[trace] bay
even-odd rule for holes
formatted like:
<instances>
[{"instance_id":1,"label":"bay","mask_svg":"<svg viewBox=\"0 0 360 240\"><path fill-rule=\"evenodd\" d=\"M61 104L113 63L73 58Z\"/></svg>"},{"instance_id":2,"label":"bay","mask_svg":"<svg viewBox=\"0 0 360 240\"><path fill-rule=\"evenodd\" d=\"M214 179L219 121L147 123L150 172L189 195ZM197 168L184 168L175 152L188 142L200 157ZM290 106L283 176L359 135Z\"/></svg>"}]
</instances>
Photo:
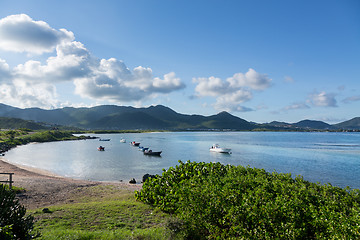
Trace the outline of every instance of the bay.
<instances>
[{"instance_id":1,"label":"bay","mask_svg":"<svg viewBox=\"0 0 360 240\"><path fill-rule=\"evenodd\" d=\"M78 179L102 181L128 181L133 178L140 182L144 174L161 174L162 170L178 165L178 159L184 162L188 160L199 162L219 162L226 164L238 165L262 168L269 172L291 173L293 177L300 175L310 182L329 183L335 186L343 187L360 188L360 133L294 132L155 132L153 133L105 134L90 135L102 138L110 138L110 141L88 140L39 143L20 146L11 150L6 154L6 158L9 162L37 168L49 171L58 175ZM131 141L141 142L141 146L149 147L154 151L162 151L161 157L149 156L144 155L138 148L130 145ZM213 143L218 143L223 147L232 148L232 154L222 154L210 152L209 149ZM101 145L105 147L105 151L96 150ZM121 143L120 138L125 138L128 143Z\"/></svg>"}]
</instances>

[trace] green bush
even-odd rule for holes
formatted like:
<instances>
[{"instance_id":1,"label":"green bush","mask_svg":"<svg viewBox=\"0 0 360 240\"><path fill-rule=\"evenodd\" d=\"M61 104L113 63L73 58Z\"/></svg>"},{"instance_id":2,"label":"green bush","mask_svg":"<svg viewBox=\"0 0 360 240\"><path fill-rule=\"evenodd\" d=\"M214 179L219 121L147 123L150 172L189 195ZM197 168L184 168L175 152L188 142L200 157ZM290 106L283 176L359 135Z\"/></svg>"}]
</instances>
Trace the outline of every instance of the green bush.
<instances>
[{"instance_id":1,"label":"green bush","mask_svg":"<svg viewBox=\"0 0 360 240\"><path fill-rule=\"evenodd\" d=\"M360 239L360 191L340 188L329 185L322 185L308 182L299 176L293 179L290 174L269 173L262 169L238 166L223 165L219 163L200 163L190 162L184 163L180 161L180 165L163 172L162 176L150 179L144 183L141 191L134 193L137 199L157 207L167 212L172 213L178 218L185 237L197 239L229 239L233 238L246 239Z\"/></svg>"},{"instance_id":2,"label":"green bush","mask_svg":"<svg viewBox=\"0 0 360 240\"><path fill-rule=\"evenodd\" d=\"M11 190L7 190L4 185L0 185L0 239L32 239L36 237L32 232L34 221L33 216L25 216L26 212L25 207L21 206L18 201L15 197L15 192Z\"/></svg>"}]
</instances>

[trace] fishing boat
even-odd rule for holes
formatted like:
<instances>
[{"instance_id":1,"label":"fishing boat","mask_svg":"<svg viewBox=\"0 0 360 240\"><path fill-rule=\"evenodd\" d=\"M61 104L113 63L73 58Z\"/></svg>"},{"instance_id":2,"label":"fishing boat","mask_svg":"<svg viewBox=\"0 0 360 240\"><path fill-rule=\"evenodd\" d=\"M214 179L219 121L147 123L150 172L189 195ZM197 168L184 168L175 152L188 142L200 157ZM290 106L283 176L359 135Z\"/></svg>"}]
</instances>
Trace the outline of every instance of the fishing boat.
<instances>
[{"instance_id":1,"label":"fishing boat","mask_svg":"<svg viewBox=\"0 0 360 240\"><path fill-rule=\"evenodd\" d=\"M101 146L99 146L98 149L100 151L104 151L105 149L105 147Z\"/></svg>"},{"instance_id":2,"label":"fishing boat","mask_svg":"<svg viewBox=\"0 0 360 240\"><path fill-rule=\"evenodd\" d=\"M119 141L122 143L126 143L126 139L123 138Z\"/></svg>"},{"instance_id":3,"label":"fishing boat","mask_svg":"<svg viewBox=\"0 0 360 240\"><path fill-rule=\"evenodd\" d=\"M142 153L144 153L144 155L159 156L161 156L159 155L163 152L161 151L155 152L151 150L146 150Z\"/></svg>"},{"instance_id":4,"label":"fishing boat","mask_svg":"<svg viewBox=\"0 0 360 240\"><path fill-rule=\"evenodd\" d=\"M139 146L141 144L139 143L134 141L130 143L132 144L130 145L135 146Z\"/></svg>"},{"instance_id":5,"label":"fishing boat","mask_svg":"<svg viewBox=\"0 0 360 240\"><path fill-rule=\"evenodd\" d=\"M232 154L231 153L231 149L229 148L223 148L218 145L220 144L213 144L211 148L210 149L211 152L224 153Z\"/></svg>"}]
</instances>

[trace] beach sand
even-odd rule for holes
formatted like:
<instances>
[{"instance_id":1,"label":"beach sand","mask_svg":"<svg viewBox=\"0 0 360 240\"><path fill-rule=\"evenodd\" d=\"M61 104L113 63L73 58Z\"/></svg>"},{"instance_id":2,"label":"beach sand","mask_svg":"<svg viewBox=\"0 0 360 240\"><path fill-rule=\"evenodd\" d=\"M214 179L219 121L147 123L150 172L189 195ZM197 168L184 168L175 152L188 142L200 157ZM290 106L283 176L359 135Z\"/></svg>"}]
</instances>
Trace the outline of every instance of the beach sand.
<instances>
[{"instance_id":1,"label":"beach sand","mask_svg":"<svg viewBox=\"0 0 360 240\"><path fill-rule=\"evenodd\" d=\"M29 209L34 209L57 204L69 203L73 201L71 196L75 194L81 194L81 190L92 186L103 185L114 185L119 189L128 190L133 192L142 188L142 184L133 184L117 182L103 182L79 180L57 176L51 173L37 169L17 165L10 163L4 158L0 158L0 173L13 173L13 186L25 188L27 191L17 194L20 203ZM7 180L7 175L1 175L2 180Z\"/></svg>"}]
</instances>

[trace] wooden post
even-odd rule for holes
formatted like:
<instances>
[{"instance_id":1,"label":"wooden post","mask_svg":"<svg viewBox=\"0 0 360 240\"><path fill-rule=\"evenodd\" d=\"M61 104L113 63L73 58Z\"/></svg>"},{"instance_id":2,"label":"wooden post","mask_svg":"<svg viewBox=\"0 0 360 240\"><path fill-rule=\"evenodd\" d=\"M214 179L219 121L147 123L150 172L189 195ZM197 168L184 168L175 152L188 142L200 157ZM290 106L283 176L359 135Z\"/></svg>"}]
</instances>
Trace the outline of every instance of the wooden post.
<instances>
[{"instance_id":1,"label":"wooden post","mask_svg":"<svg viewBox=\"0 0 360 240\"><path fill-rule=\"evenodd\" d=\"M11 190L12 189L12 185L13 181L12 180L12 175L15 173L9 173L9 189Z\"/></svg>"}]
</instances>

